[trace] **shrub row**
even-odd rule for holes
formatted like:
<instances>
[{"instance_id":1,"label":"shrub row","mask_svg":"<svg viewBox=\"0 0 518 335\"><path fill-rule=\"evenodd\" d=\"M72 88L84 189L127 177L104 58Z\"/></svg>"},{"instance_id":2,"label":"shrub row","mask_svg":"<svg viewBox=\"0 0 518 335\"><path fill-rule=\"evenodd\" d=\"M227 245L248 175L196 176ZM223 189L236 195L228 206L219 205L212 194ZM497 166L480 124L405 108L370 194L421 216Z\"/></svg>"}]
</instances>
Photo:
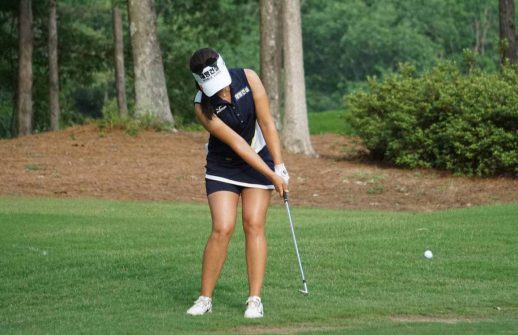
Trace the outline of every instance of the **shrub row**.
<instances>
[{"instance_id":1,"label":"shrub row","mask_svg":"<svg viewBox=\"0 0 518 335\"><path fill-rule=\"evenodd\" d=\"M518 68L505 65L500 73L484 73L475 68L463 72L456 63L447 62L438 65L418 76L414 66L402 63L398 72L380 81L369 77L369 89L364 92L357 92L346 96L346 104L350 112L347 120L366 145L373 158L406 167L428 167L449 170L458 174L488 176L504 174L518 176Z\"/></svg>"}]
</instances>

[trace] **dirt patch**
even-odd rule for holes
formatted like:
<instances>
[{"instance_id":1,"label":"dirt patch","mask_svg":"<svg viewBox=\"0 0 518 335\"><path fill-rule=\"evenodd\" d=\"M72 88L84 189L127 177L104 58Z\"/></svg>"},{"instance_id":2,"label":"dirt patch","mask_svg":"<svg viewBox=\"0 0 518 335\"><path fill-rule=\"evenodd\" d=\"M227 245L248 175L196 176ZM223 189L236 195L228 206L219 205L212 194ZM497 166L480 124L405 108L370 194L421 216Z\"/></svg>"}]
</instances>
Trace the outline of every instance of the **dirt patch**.
<instances>
[{"instance_id":1,"label":"dirt patch","mask_svg":"<svg viewBox=\"0 0 518 335\"><path fill-rule=\"evenodd\" d=\"M102 136L94 124L56 132L39 134L16 139L0 141L0 195L26 195L60 197L94 197L110 199L183 201L206 202L204 186L204 156L203 145L207 139L207 132L182 132L173 133L142 131L134 138L121 131L111 131ZM284 158L290 173L291 205L313 207L426 211L500 203L518 202L518 180L510 178L476 178L456 177L449 173L427 170L404 170L362 162L349 158L361 148L352 137L327 134L312 136L312 142L320 157L310 158L301 155L285 154ZM272 201L282 203L276 195Z\"/></svg>"}]
</instances>

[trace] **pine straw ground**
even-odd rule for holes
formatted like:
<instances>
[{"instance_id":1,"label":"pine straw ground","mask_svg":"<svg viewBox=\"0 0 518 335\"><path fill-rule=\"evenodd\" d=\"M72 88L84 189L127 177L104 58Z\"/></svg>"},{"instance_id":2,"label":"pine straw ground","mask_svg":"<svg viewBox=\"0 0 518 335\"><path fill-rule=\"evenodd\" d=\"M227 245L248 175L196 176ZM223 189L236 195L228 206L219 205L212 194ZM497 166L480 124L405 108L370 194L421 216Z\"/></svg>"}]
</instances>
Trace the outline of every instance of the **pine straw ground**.
<instances>
[{"instance_id":1,"label":"pine straw ground","mask_svg":"<svg viewBox=\"0 0 518 335\"><path fill-rule=\"evenodd\" d=\"M102 134L95 125L91 124L56 132L39 134L11 140L0 140L0 195L9 196L84 197L129 200L147 200L205 202L204 179L204 145L208 133L183 131L172 133L148 131L141 131L135 138L118 129ZM360 149L353 138L330 134L312 136L312 142L320 157L314 158L285 153L285 160L291 177L290 186L290 204L295 206L391 210L425 211L518 201L518 180L511 178L476 178L460 177L444 172L428 170L407 170L378 165L353 158ZM283 205L278 196L273 196L272 202Z\"/></svg>"}]
</instances>

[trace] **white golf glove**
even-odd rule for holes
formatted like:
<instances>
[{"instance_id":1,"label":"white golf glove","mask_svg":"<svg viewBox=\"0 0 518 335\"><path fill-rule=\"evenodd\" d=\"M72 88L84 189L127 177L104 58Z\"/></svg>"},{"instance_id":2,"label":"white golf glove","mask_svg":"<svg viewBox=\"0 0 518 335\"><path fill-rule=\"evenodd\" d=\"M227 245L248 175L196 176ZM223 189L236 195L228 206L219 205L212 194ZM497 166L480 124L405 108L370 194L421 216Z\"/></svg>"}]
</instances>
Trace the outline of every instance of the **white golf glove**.
<instances>
[{"instance_id":1,"label":"white golf glove","mask_svg":"<svg viewBox=\"0 0 518 335\"><path fill-rule=\"evenodd\" d=\"M288 185L289 181L289 175L284 163L280 163L282 164L276 164L274 167L275 173L282 178L286 185Z\"/></svg>"}]
</instances>

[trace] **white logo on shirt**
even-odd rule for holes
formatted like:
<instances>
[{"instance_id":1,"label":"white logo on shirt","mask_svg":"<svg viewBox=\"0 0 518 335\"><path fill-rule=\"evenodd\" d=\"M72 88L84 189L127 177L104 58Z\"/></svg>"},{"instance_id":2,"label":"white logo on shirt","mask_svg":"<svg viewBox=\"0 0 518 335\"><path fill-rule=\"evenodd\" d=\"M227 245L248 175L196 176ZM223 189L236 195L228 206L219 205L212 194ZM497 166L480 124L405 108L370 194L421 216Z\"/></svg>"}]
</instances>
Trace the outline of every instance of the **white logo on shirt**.
<instances>
[{"instance_id":1,"label":"white logo on shirt","mask_svg":"<svg viewBox=\"0 0 518 335\"><path fill-rule=\"evenodd\" d=\"M216 114L218 114L223 111L223 110L227 108L227 106L225 105L221 105L215 108Z\"/></svg>"},{"instance_id":2,"label":"white logo on shirt","mask_svg":"<svg viewBox=\"0 0 518 335\"><path fill-rule=\"evenodd\" d=\"M249 87L245 87L239 91L235 94L235 98L236 102L238 100L245 95L250 92L250 91Z\"/></svg>"}]
</instances>

